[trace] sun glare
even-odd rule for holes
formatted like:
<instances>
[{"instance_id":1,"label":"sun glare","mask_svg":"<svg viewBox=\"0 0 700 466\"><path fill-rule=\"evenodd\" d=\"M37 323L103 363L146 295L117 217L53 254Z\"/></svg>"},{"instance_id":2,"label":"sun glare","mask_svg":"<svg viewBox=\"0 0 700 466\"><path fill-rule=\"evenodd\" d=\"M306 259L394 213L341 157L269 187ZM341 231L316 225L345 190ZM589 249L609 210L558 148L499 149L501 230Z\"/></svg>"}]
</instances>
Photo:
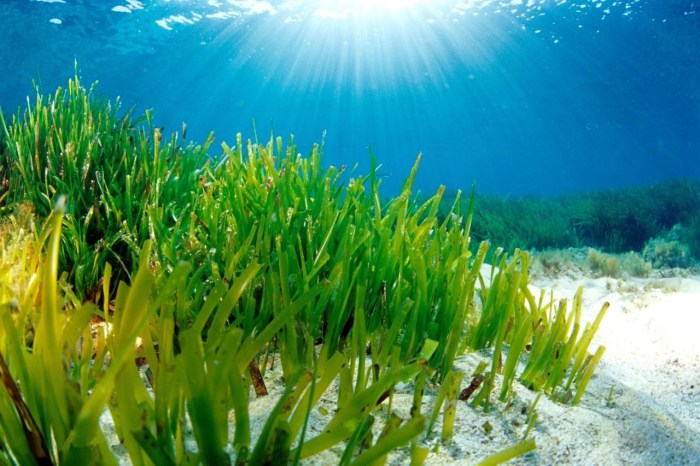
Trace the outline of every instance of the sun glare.
<instances>
[{"instance_id":1,"label":"sun glare","mask_svg":"<svg viewBox=\"0 0 700 466\"><path fill-rule=\"evenodd\" d=\"M429 0L315 0L313 4L317 16L341 19L353 16L404 12L420 6L430 4Z\"/></svg>"}]
</instances>

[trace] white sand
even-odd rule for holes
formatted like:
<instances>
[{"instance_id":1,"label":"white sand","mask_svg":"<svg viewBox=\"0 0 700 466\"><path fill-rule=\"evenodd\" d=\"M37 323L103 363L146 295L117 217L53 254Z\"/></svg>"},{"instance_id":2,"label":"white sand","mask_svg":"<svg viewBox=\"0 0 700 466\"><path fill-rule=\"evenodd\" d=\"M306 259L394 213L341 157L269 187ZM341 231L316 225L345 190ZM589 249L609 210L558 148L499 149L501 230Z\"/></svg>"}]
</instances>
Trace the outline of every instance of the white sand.
<instances>
[{"instance_id":1,"label":"white sand","mask_svg":"<svg viewBox=\"0 0 700 466\"><path fill-rule=\"evenodd\" d=\"M580 284L584 286L584 322L592 321L605 301L611 305L590 348L592 352L600 345L606 345L607 350L579 405L575 407L561 405L543 397L537 406L538 421L530 436L536 440L537 450L515 460L509 464L538 465L544 464L601 465L700 465L700 275L686 278L638 279L581 278L535 279L534 284L545 289L554 289L556 298L572 298ZM442 445L439 440L441 426L439 421L431 437L422 443L436 450L427 458L427 465L469 465L520 441L527 427L526 412L537 394L515 383L515 402L509 408L497 403L490 414L478 411L459 401L454 438ZM251 400L251 417L254 439L283 388L281 380L269 380L270 396ZM334 412L337 393L332 386L319 403L329 412L324 416L314 408L307 438L320 432ZM407 420L413 392L411 385L399 387L394 397L392 410ZM462 385L469 384L471 373L479 362L491 360L488 354L469 354L459 358L455 364L467 374ZM338 462L343 447L337 447L314 457L308 464L331 465ZM407 448L391 454L388 464L408 464L410 459ZM436 389L426 390L423 413L429 413ZM493 429L488 435L482 426L488 421ZM380 420L387 407L385 402L376 417ZM114 445L115 453L123 453L123 446ZM122 465L129 461L121 456Z\"/></svg>"},{"instance_id":2,"label":"white sand","mask_svg":"<svg viewBox=\"0 0 700 466\"><path fill-rule=\"evenodd\" d=\"M700 464L700 276L685 278L642 279L575 279L540 280L537 284L547 289L553 288L558 296L571 298L580 284L585 288L583 304L585 320L592 320L604 302L610 302L611 306L592 344L592 350L599 345L605 345L606 352L579 406L567 409L561 417L553 407L540 405L537 411L553 419L541 423L534 436L540 447L537 453L528 457L524 464L546 464L566 462L573 464ZM606 400L613 386L612 407ZM562 441L562 445L551 444L555 437Z\"/></svg>"}]
</instances>

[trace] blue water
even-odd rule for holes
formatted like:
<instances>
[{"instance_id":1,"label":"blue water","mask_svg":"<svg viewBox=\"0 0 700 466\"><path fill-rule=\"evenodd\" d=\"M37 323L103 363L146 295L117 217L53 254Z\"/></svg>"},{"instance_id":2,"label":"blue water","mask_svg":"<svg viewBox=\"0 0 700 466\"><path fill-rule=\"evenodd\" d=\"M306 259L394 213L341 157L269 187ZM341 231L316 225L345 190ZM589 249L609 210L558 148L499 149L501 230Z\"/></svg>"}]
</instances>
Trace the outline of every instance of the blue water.
<instances>
[{"instance_id":1,"label":"blue water","mask_svg":"<svg viewBox=\"0 0 700 466\"><path fill-rule=\"evenodd\" d=\"M110 99L120 96L125 108L154 109L156 124L177 132L186 121L188 139L202 142L211 129L217 138L212 155L218 155L218 142L235 140L236 132L253 139L253 120L260 140L267 140L271 131L287 139L292 133L303 155L325 135L325 164L358 166L356 174L365 174L369 166L369 145L382 166L384 194L397 192L419 152L424 153L416 185L429 193L442 183L450 189L469 189L475 180L478 191L505 195L546 194L647 184L674 177L700 178L700 2L688 0L494 0L450 1L344 0L291 1L69 0L36 1L2 0L0 7L0 106L6 115L25 103L35 79L44 92L52 92L72 75L76 59L84 85L99 80L98 90Z\"/></svg>"}]
</instances>

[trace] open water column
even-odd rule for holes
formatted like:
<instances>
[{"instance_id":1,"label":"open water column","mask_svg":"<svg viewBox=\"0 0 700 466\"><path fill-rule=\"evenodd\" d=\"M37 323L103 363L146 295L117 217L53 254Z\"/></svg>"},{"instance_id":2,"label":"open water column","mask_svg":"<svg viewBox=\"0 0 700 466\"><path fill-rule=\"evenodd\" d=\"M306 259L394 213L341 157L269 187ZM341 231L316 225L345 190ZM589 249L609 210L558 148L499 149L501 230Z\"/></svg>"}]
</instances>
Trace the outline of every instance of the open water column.
<instances>
[{"instance_id":1,"label":"open water column","mask_svg":"<svg viewBox=\"0 0 700 466\"><path fill-rule=\"evenodd\" d=\"M306 153L313 142L325 140L325 162L368 170L370 146L382 166L383 185L389 195L397 191L419 151L424 155L416 186L431 191L442 183L453 189L468 189L475 180L480 193L515 194L547 194L645 184L678 176L700 177L700 5L693 0L297 0L275 1L239 0L113 0L102 2L67 0L6 0L0 6L0 68L4 81L0 93L0 104L6 111L24 103L34 78L46 91L64 83L77 61L84 82L99 80L102 94L121 97L126 106L155 109L157 123L174 132L186 121L191 138L202 141L212 129L220 140L232 141L236 132L265 139L272 132L286 138L293 133L301 151Z\"/></svg>"}]
</instances>

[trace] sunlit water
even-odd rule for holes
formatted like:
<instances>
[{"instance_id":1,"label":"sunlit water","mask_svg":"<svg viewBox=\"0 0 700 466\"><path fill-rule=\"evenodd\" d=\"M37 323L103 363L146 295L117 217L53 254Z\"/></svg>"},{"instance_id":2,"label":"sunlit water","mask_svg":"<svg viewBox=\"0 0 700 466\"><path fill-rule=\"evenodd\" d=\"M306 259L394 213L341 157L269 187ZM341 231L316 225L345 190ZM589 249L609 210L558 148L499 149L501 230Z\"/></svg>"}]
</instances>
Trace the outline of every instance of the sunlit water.
<instances>
[{"instance_id":1,"label":"sunlit water","mask_svg":"<svg viewBox=\"0 0 700 466\"><path fill-rule=\"evenodd\" d=\"M157 124L178 132L183 121L188 124L188 137L202 142L211 129L220 141L233 141L237 131L252 139L254 120L259 140L267 140L271 131L287 139L292 133L303 154L325 135L325 164L359 166L357 174L365 174L369 166L369 145L380 162L385 194L397 192L419 151L424 154L416 184L428 192L443 183L451 189L469 189L475 180L479 191L503 194L554 193L643 184L680 176L700 178L700 2L688 0L553 0L473 1L370 0L264 1L4 0L0 3L0 106L7 115L25 102L34 78L47 93L71 77L76 59L85 85L99 79L99 91L110 99L120 95L126 107L155 108Z\"/></svg>"}]
</instances>

